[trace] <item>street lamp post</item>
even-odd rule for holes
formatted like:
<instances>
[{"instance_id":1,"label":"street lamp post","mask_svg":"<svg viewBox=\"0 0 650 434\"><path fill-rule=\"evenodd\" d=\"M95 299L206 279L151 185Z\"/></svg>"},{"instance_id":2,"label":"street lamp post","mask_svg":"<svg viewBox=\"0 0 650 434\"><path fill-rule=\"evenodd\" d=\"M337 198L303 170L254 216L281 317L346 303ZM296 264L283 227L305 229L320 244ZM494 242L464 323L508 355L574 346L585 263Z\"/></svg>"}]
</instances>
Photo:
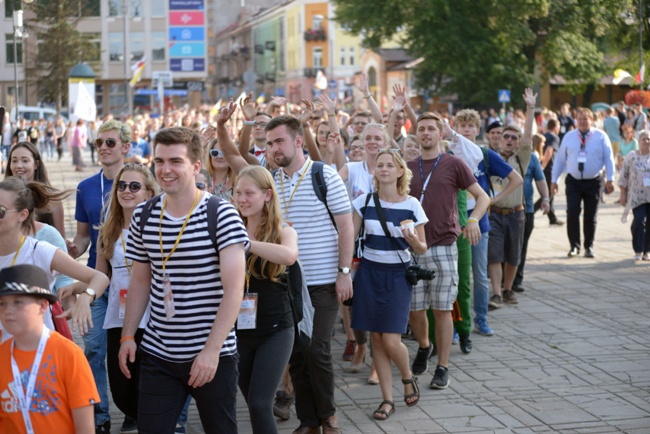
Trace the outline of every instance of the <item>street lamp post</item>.
<instances>
[{"instance_id":1,"label":"street lamp post","mask_svg":"<svg viewBox=\"0 0 650 434\"><path fill-rule=\"evenodd\" d=\"M631 12L629 11L620 15L624 20L627 25L632 25L638 22L639 44L639 75L641 79L639 83L642 90L644 78L642 73L644 69L643 46L643 35L644 15L643 17L644 5L643 0L638 0L637 4L638 10L638 18L639 19L635 20Z\"/></svg>"},{"instance_id":2,"label":"street lamp post","mask_svg":"<svg viewBox=\"0 0 650 434\"><path fill-rule=\"evenodd\" d=\"M21 3L30 4L34 0L12 0L13 11L12 12L13 36L13 52L14 86L14 99L16 108L15 109L15 120L18 120L19 116L19 101L20 101L18 85L18 79L17 64L18 60L17 43L17 38L22 38L25 36L23 28L23 10L16 5ZM24 46L22 52L24 58Z\"/></svg>"}]
</instances>

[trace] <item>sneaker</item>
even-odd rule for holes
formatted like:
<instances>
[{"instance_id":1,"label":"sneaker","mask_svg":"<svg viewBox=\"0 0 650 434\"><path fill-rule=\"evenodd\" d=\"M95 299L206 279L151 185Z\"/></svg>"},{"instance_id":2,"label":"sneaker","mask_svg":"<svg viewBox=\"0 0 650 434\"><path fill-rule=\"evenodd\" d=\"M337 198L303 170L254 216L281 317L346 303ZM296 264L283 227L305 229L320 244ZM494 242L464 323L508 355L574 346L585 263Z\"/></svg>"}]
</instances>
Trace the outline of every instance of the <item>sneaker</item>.
<instances>
[{"instance_id":1,"label":"sneaker","mask_svg":"<svg viewBox=\"0 0 650 434\"><path fill-rule=\"evenodd\" d=\"M95 433L98 434L110 434L111 432L111 425L110 420L106 420L106 421L99 425L95 425Z\"/></svg>"},{"instance_id":2,"label":"sneaker","mask_svg":"<svg viewBox=\"0 0 650 434\"><path fill-rule=\"evenodd\" d=\"M650 254L648 253L644 253L642 257L642 260L645 261L650 261Z\"/></svg>"},{"instance_id":3,"label":"sneaker","mask_svg":"<svg viewBox=\"0 0 650 434\"><path fill-rule=\"evenodd\" d=\"M436 368L435 372L430 384L430 389L445 389L449 386L450 382L448 374L448 368L438 365Z\"/></svg>"},{"instance_id":4,"label":"sneaker","mask_svg":"<svg viewBox=\"0 0 650 434\"><path fill-rule=\"evenodd\" d=\"M186 434L186 428L184 424L177 423L174 433L175 434Z\"/></svg>"},{"instance_id":5,"label":"sneaker","mask_svg":"<svg viewBox=\"0 0 650 434\"><path fill-rule=\"evenodd\" d=\"M502 307L503 307L503 301L502 296L494 294L490 299L488 305L488 309L491 310L498 309Z\"/></svg>"},{"instance_id":6,"label":"sneaker","mask_svg":"<svg viewBox=\"0 0 650 434\"><path fill-rule=\"evenodd\" d=\"M515 292L520 293L525 291L525 288L520 285L515 284L514 286L513 284L512 290Z\"/></svg>"},{"instance_id":7,"label":"sneaker","mask_svg":"<svg viewBox=\"0 0 650 434\"><path fill-rule=\"evenodd\" d=\"M452 345L457 345L459 342L459 337L458 333L454 330L454 331L452 339Z\"/></svg>"},{"instance_id":8,"label":"sneaker","mask_svg":"<svg viewBox=\"0 0 650 434\"><path fill-rule=\"evenodd\" d=\"M293 402L293 397L286 392L281 390L276 392L275 402L273 406L273 415L283 420L290 420L290 414L291 406Z\"/></svg>"},{"instance_id":9,"label":"sneaker","mask_svg":"<svg viewBox=\"0 0 650 434\"><path fill-rule=\"evenodd\" d=\"M419 348L417 352L416 356L412 365L412 371L414 375L420 375L428 370L428 359L431 354L433 349L433 344L432 346L431 342L428 348Z\"/></svg>"},{"instance_id":10,"label":"sneaker","mask_svg":"<svg viewBox=\"0 0 650 434\"><path fill-rule=\"evenodd\" d=\"M559 220L556 220L549 223L551 224L549 225L553 225L560 226L564 225L564 222Z\"/></svg>"},{"instance_id":11,"label":"sneaker","mask_svg":"<svg viewBox=\"0 0 650 434\"><path fill-rule=\"evenodd\" d=\"M132 434L130 433L136 434L138 433L137 424L136 420L128 416L125 416L123 423L120 429L120 434Z\"/></svg>"},{"instance_id":12,"label":"sneaker","mask_svg":"<svg viewBox=\"0 0 650 434\"><path fill-rule=\"evenodd\" d=\"M342 359L345 361L351 361L353 357L356 350L356 341L352 340L347 340L345 348Z\"/></svg>"},{"instance_id":13,"label":"sneaker","mask_svg":"<svg viewBox=\"0 0 650 434\"><path fill-rule=\"evenodd\" d=\"M488 326L486 322L482 321L480 321L475 323L474 330L477 333L484 336L492 336L494 335L494 331Z\"/></svg>"},{"instance_id":14,"label":"sneaker","mask_svg":"<svg viewBox=\"0 0 650 434\"><path fill-rule=\"evenodd\" d=\"M636 253L634 257L634 260L638 261L642 260L643 256L641 253Z\"/></svg>"},{"instance_id":15,"label":"sneaker","mask_svg":"<svg viewBox=\"0 0 650 434\"><path fill-rule=\"evenodd\" d=\"M509 304L518 304L518 300L516 296L512 290L504 290L503 293L503 302Z\"/></svg>"}]
</instances>

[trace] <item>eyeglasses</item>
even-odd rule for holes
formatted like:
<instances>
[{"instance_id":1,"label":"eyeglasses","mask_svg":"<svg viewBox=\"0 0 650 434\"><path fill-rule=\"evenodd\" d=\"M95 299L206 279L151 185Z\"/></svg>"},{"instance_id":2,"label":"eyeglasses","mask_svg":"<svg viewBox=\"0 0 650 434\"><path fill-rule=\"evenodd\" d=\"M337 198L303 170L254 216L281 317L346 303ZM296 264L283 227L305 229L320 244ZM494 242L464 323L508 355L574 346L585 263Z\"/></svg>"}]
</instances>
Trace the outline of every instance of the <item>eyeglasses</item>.
<instances>
[{"instance_id":1,"label":"eyeglasses","mask_svg":"<svg viewBox=\"0 0 650 434\"><path fill-rule=\"evenodd\" d=\"M209 153L212 159L213 158L217 158L221 156L223 156L223 154L220 150L216 149L210 149Z\"/></svg>"},{"instance_id":2,"label":"eyeglasses","mask_svg":"<svg viewBox=\"0 0 650 434\"><path fill-rule=\"evenodd\" d=\"M105 143L107 147L112 149L113 148L117 145L118 141L112 138L104 139L100 138L96 138L94 142L96 148L101 148L101 146Z\"/></svg>"},{"instance_id":3,"label":"eyeglasses","mask_svg":"<svg viewBox=\"0 0 650 434\"><path fill-rule=\"evenodd\" d=\"M358 126L364 126L368 125L368 122L356 121L358 122L354 122L353 125Z\"/></svg>"},{"instance_id":4,"label":"eyeglasses","mask_svg":"<svg viewBox=\"0 0 650 434\"><path fill-rule=\"evenodd\" d=\"M516 135L507 134L503 134L502 137L505 140L511 140L515 141L519 139L520 138Z\"/></svg>"},{"instance_id":5,"label":"eyeglasses","mask_svg":"<svg viewBox=\"0 0 650 434\"><path fill-rule=\"evenodd\" d=\"M196 183L196 187L200 190L205 191L206 187L206 184L204 183Z\"/></svg>"},{"instance_id":6,"label":"eyeglasses","mask_svg":"<svg viewBox=\"0 0 650 434\"><path fill-rule=\"evenodd\" d=\"M133 181L129 183L127 183L124 181L119 181L117 187L118 192L124 192L128 186L130 192L132 193L136 193L142 188L142 184L139 182Z\"/></svg>"},{"instance_id":7,"label":"eyeglasses","mask_svg":"<svg viewBox=\"0 0 650 434\"><path fill-rule=\"evenodd\" d=\"M19 212L16 209L10 210L3 206L0 206L0 219L3 219L7 213L14 212Z\"/></svg>"},{"instance_id":8,"label":"eyeglasses","mask_svg":"<svg viewBox=\"0 0 650 434\"><path fill-rule=\"evenodd\" d=\"M255 122L253 126L255 127L259 127L264 128L267 126L267 122Z\"/></svg>"},{"instance_id":9,"label":"eyeglasses","mask_svg":"<svg viewBox=\"0 0 650 434\"><path fill-rule=\"evenodd\" d=\"M362 146L354 145L356 146L351 146L349 147L349 151L360 151L364 149L363 146Z\"/></svg>"}]
</instances>

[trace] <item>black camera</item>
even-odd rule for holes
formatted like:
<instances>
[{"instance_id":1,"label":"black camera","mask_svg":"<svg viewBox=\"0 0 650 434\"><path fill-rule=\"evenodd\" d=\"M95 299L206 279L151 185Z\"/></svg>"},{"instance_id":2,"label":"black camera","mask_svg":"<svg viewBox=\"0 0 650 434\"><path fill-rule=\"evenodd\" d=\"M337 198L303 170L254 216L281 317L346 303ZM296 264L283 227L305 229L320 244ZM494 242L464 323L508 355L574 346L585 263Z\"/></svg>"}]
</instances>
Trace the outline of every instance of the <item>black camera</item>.
<instances>
[{"instance_id":1,"label":"black camera","mask_svg":"<svg viewBox=\"0 0 650 434\"><path fill-rule=\"evenodd\" d=\"M408 267L406 274L406 278L409 284L413 286L417 284L419 280L433 280L435 277L435 270L428 269L424 268L419 265L412 265Z\"/></svg>"}]
</instances>

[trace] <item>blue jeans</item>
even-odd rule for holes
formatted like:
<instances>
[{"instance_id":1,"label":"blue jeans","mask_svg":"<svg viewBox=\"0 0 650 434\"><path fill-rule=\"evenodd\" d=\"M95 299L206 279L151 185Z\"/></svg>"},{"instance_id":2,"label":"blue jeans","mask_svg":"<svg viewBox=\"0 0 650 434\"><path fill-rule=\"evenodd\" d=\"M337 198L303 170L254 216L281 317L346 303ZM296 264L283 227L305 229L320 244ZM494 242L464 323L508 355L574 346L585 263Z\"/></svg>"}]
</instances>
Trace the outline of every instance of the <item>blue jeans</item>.
<instances>
[{"instance_id":1,"label":"blue jeans","mask_svg":"<svg viewBox=\"0 0 650 434\"><path fill-rule=\"evenodd\" d=\"M83 336L84 346L84 353L88 361L92 371L99 394L101 402L94 405L94 409L95 425L102 425L105 421L110 420L106 362L107 350L107 332L103 327L108 301L108 292L105 292L102 296L95 300L91 306L92 319L94 327L89 329L87 334Z\"/></svg>"},{"instance_id":2,"label":"blue jeans","mask_svg":"<svg viewBox=\"0 0 650 434\"><path fill-rule=\"evenodd\" d=\"M474 304L475 322L487 322L487 318L489 297L488 264L487 256L488 252L489 236L489 232L481 233L481 238L478 244L472 247L472 268L474 284Z\"/></svg>"}]
</instances>

